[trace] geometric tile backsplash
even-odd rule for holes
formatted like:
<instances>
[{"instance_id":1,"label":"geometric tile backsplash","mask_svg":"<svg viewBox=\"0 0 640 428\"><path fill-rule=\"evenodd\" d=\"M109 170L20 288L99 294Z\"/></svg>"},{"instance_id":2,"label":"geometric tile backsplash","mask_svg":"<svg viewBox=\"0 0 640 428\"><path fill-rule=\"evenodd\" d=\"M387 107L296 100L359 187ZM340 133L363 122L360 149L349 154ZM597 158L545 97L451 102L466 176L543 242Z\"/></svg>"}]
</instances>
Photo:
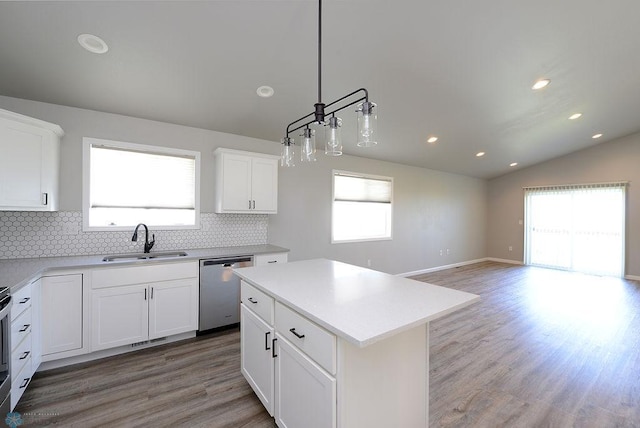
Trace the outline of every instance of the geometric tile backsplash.
<instances>
[{"instance_id":1,"label":"geometric tile backsplash","mask_svg":"<svg viewBox=\"0 0 640 428\"><path fill-rule=\"evenodd\" d=\"M30 212L0 211L0 259L32 258L43 257L110 254L117 253L143 252L143 241L131 242L132 231L127 231L82 232L82 212ZM201 213L201 228L193 230L151 230L156 240L154 250L158 251L267 244L268 214L227 214Z\"/></svg>"}]
</instances>

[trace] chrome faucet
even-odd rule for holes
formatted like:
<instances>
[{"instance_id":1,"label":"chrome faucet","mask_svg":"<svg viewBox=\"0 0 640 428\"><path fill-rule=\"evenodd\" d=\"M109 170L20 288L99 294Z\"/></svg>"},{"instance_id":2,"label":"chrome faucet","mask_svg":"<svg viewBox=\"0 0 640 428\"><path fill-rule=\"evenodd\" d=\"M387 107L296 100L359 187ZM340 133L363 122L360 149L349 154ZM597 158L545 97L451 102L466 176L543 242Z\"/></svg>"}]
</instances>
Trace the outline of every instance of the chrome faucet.
<instances>
[{"instance_id":1,"label":"chrome faucet","mask_svg":"<svg viewBox=\"0 0 640 428\"><path fill-rule=\"evenodd\" d=\"M152 239L150 243L149 240L149 230L148 228L145 224L141 223L136 226L132 238L132 242L137 242L138 236L138 227L143 226L145 230L145 234L144 253L149 253L152 247L154 246L155 242L155 234L152 235Z\"/></svg>"}]
</instances>

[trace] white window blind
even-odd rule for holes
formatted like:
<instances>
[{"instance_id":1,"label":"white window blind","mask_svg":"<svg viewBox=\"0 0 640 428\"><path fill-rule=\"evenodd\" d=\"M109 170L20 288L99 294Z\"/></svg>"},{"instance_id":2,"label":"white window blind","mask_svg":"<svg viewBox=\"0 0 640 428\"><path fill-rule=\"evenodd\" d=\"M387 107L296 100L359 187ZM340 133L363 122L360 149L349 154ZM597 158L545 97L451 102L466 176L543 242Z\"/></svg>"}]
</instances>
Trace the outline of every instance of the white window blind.
<instances>
[{"instance_id":1,"label":"white window blind","mask_svg":"<svg viewBox=\"0 0 640 428\"><path fill-rule=\"evenodd\" d=\"M578 185L534 187L525 187L525 263L529 264L577 271L590 274L617 276L624 276L625 199L625 194L627 183L623 182Z\"/></svg>"},{"instance_id":2,"label":"white window blind","mask_svg":"<svg viewBox=\"0 0 640 428\"><path fill-rule=\"evenodd\" d=\"M366 202L391 203L391 192L392 188L390 179L382 179L354 176L340 174L336 172L335 177L334 201Z\"/></svg>"},{"instance_id":3,"label":"white window blind","mask_svg":"<svg viewBox=\"0 0 640 428\"><path fill-rule=\"evenodd\" d=\"M392 221L392 205L393 179L389 177L372 176L338 171L334 171L333 178L332 225L332 242L346 242L387 239L391 239Z\"/></svg>"},{"instance_id":4,"label":"white window blind","mask_svg":"<svg viewBox=\"0 0 640 428\"><path fill-rule=\"evenodd\" d=\"M88 138L84 138L83 187L83 226L85 230L125 230L140 223L165 229L199 228L199 181L200 153L186 150Z\"/></svg>"},{"instance_id":5,"label":"white window blind","mask_svg":"<svg viewBox=\"0 0 640 428\"><path fill-rule=\"evenodd\" d=\"M135 208L158 209L195 209L195 157L179 157L170 155L138 152L108 147L100 147L92 146L91 151L91 208Z\"/></svg>"}]
</instances>

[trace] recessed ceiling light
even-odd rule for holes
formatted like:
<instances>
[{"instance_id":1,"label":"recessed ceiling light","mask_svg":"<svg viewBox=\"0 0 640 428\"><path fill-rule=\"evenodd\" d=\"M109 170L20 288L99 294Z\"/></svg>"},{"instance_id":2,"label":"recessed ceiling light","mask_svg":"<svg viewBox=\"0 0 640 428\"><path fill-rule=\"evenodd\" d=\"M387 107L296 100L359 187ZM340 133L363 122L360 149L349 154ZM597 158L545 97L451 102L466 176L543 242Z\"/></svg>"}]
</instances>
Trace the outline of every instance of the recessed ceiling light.
<instances>
[{"instance_id":1,"label":"recessed ceiling light","mask_svg":"<svg viewBox=\"0 0 640 428\"><path fill-rule=\"evenodd\" d=\"M427 142L430 143L435 143L438 139L438 137L434 136L432 136L428 138Z\"/></svg>"},{"instance_id":2,"label":"recessed ceiling light","mask_svg":"<svg viewBox=\"0 0 640 428\"><path fill-rule=\"evenodd\" d=\"M540 79L536 81L532 87L532 90L539 90L545 87L550 84L550 79L545 79Z\"/></svg>"},{"instance_id":3,"label":"recessed ceiling light","mask_svg":"<svg viewBox=\"0 0 640 428\"><path fill-rule=\"evenodd\" d=\"M270 97L274 95L274 90L272 87L268 86L264 85L266 86L260 86L257 90L257 95L261 97L266 98Z\"/></svg>"},{"instance_id":4,"label":"recessed ceiling light","mask_svg":"<svg viewBox=\"0 0 640 428\"><path fill-rule=\"evenodd\" d=\"M514 167L518 165L518 163L516 162L512 162L510 165L510 167Z\"/></svg>"},{"instance_id":5,"label":"recessed ceiling light","mask_svg":"<svg viewBox=\"0 0 640 428\"><path fill-rule=\"evenodd\" d=\"M592 136L593 139L597 139L601 137L602 137L603 134L599 133Z\"/></svg>"},{"instance_id":6,"label":"recessed ceiling light","mask_svg":"<svg viewBox=\"0 0 640 428\"><path fill-rule=\"evenodd\" d=\"M102 54L107 52L109 48L107 44L100 37L90 34L80 34L77 38L78 43L85 49L90 52L98 54Z\"/></svg>"},{"instance_id":7,"label":"recessed ceiling light","mask_svg":"<svg viewBox=\"0 0 640 428\"><path fill-rule=\"evenodd\" d=\"M568 119L570 120L574 120L580 118L582 115L582 113L575 113L571 115Z\"/></svg>"},{"instance_id":8,"label":"recessed ceiling light","mask_svg":"<svg viewBox=\"0 0 640 428\"><path fill-rule=\"evenodd\" d=\"M485 155L485 152L478 152L476 155L476 157L481 157Z\"/></svg>"}]
</instances>

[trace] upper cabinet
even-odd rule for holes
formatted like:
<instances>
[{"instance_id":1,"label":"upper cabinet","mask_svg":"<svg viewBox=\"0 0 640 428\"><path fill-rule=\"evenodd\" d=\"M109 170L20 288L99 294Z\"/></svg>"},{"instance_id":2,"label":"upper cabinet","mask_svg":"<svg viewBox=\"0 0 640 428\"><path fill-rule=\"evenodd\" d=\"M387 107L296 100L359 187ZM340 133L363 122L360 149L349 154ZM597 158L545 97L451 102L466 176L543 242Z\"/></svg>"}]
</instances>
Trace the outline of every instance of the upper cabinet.
<instances>
[{"instance_id":1,"label":"upper cabinet","mask_svg":"<svg viewBox=\"0 0 640 428\"><path fill-rule=\"evenodd\" d=\"M9 211L56 211L58 207L58 184L60 139L64 134L62 129L57 125L8 111L0 109L0 210Z\"/></svg>"},{"instance_id":2,"label":"upper cabinet","mask_svg":"<svg viewBox=\"0 0 640 428\"><path fill-rule=\"evenodd\" d=\"M249 213L272 214L277 213L278 165L278 156L255 153L219 148L214 152L215 156L216 181L215 186L215 213Z\"/></svg>"}]
</instances>

